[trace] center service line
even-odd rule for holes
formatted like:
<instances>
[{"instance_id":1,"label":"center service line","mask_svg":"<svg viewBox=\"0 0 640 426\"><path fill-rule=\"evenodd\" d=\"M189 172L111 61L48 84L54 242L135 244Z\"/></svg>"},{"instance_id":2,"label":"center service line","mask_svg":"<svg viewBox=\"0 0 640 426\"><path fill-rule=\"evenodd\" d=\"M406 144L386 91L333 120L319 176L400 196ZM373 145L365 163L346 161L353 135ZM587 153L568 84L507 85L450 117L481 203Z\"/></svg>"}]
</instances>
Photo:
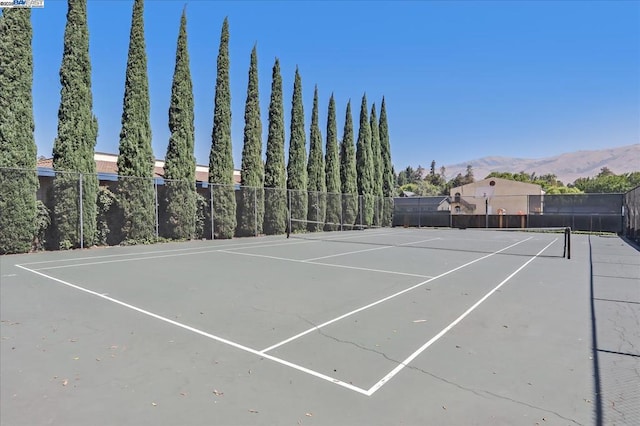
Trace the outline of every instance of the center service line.
<instances>
[{"instance_id":1,"label":"center service line","mask_svg":"<svg viewBox=\"0 0 640 426\"><path fill-rule=\"evenodd\" d=\"M335 384L364 395L366 395L366 390L310 369L301 366L277 357L263 353L259 351L240 344L181 323L108 296L79 286L32 269L27 268L21 265L16 265L17 267L49 279L64 285L95 296L140 313L184 329L208 338L258 356L275 362Z\"/></svg>"},{"instance_id":2,"label":"center service line","mask_svg":"<svg viewBox=\"0 0 640 426\"><path fill-rule=\"evenodd\" d=\"M299 338L307 334L357 313L365 310L415 289L435 280L445 276L461 269L482 260L495 255L503 251L529 240L534 237L529 237L527 239L517 242L497 251L476 259L436 276L421 282L415 285L386 297L359 308L311 328L262 350L261 353L265 353Z\"/></svg>"},{"instance_id":3,"label":"center service line","mask_svg":"<svg viewBox=\"0 0 640 426\"><path fill-rule=\"evenodd\" d=\"M379 247L372 248L341 253L329 255L313 258L302 260L305 262L313 262L313 261L325 259L354 254L372 251L379 250L388 249L390 248L408 246L413 244L417 244L430 241L438 240L441 238L432 238L413 242L404 243L396 245L386 245Z\"/></svg>"},{"instance_id":4,"label":"center service line","mask_svg":"<svg viewBox=\"0 0 640 426\"><path fill-rule=\"evenodd\" d=\"M530 263L543 253L545 250L557 241L556 238L511 274L468 309L461 315L442 330L435 336L404 360L396 367L379 381L370 388L366 393L367 396L370 396L382 387L386 383L404 368L413 360L424 351L448 332L459 323L487 299Z\"/></svg>"}]
</instances>

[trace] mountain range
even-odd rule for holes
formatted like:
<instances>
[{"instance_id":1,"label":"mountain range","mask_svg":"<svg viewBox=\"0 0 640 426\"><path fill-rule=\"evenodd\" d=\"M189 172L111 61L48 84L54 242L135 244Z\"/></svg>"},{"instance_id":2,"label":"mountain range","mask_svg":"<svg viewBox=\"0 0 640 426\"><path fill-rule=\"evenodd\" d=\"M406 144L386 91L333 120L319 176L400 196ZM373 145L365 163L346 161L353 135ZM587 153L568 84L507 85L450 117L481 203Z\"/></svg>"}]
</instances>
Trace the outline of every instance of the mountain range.
<instances>
[{"instance_id":1,"label":"mountain range","mask_svg":"<svg viewBox=\"0 0 640 426\"><path fill-rule=\"evenodd\" d=\"M626 146L597 150L589 150L570 152L551 157L536 159L490 156L455 164L445 166L445 172L447 180L454 178L458 173L465 174L468 165L472 166L473 173L476 180L482 179L492 172L510 172L515 173L522 172L531 173L535 172L536 176L548 174L555 174L560 181L566 185L572 183L577 179L583 177L594 177L600 172L602 168L606 167L616 174L640 171L640 143Z\"/></svg>"}]
</instances>

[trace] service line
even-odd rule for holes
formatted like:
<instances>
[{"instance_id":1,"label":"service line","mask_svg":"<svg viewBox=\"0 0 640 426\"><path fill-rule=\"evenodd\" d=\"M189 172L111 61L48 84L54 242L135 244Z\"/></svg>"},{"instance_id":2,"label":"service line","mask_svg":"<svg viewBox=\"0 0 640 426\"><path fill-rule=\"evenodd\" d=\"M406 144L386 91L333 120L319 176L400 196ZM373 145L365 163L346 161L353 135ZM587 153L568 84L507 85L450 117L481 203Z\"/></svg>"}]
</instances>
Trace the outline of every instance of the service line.
<instances>
[{"instance_id":1,"label":"service line","mask_svg":"<svg viewBox=\"0 0 640 426\"><path fill-rule=\"evenodd\" d=\"M156 250L143 252L131 253L115 254L100 256L87 256L68 259L64 259L41 261L21 263L21 265L33 265L51 263L71 262L81 260L86 260L103 259L117 257L137 256L140 255L164 253L172 253L183 252L193 250L203 250L203 247L191 247L189 248L172 249L162 250ZM239 242L236 244L225 244L225 248L238 246L265 245L272 243L272 241L257 241L255 242ZM113 249L118 247L110 247L107 249ZM213 241L219 241L218 239Z\"/></svg>"},{"instance_id":2,"label":"service line","mask_svg":"<svg viewBox=\"0 0 640 426\"><path fill-rule=\"evenodd\" d=\"M336 268L359 270L364 271L391 274L396 275L409 276L421 278L431 278L431 276L425 275L401 272L369 268L327 263L309 261L305 260L286 258L274 256L251 253L236 252L228 250L221 250L221 252L229 254L254 257L277 260L297 263L310 264Z\"/></svg>"},{"instance_id":3,"label":"service line","mask_svg":"<svg viewBox=\"0 0 640 426\"><path fill-rule=\"evenodd\" d=\"M481 304L517 274L545 251L549 247L557 241L556 238L507 277L500 283L486 294L457 318L417 350L404 360L398 364L395 368L370 388L365 394L370 396L382 387L386 383L397 374L419 355L453 328L472 312Z\"/></svg>"},{"instance_id":4,"label":"service line","mask_svg":"<svg viewBox=\"0 0 640 426\"><path fill-rule=\"evenodd\" d=\"M97 292L85 288L26 267L20 265L16 265L17 267L64 285L100 298L134 311L181 328L216 341L264 358L319 378L332 383L362 394L366 394L366 390L321 373L271 355L265 354L257 350L187 325L170 319L149 311Z\"/></svg>"},{"instance_id":5,"label":"service line","mask_svg":"<svg viewBox=\"0 0 640 426\"><path fill-rule=\"evenodd\" d=\"M432 238L413 242L409 242L395 245L383 245L380 247L358 250L334 254L313 258L303 260L306 262L313 262L313 261L325 259L354 254L366 252L386 249L398 247L408 246L414 244L418 244L430 241L438 240L442 238ZM362 244L367 244L366 242Z\"/></svg>"},{"instance_id":6,"label":"service line","mask_svg":"<svg viewBox=\"0 0 640 426\"><path fill-rule=\"evenodd\" d=\"M34 268L34 270L47 270L67 268L114 263L129 262L133 261L157 259L172 257L189 256L198 254L202 254L220 252L226 252L226 249L220 248L213 249L209 249L196 251L166 254L154 256L134 257L122 259L116 259L82 263L52 266L47 266L38 268ZM233 247L234 250L238 250L250 248L263 247L274 247L309 243L313 243L317 241L299 241L271 244L265 244L258 246L253 245L247 246L242 245Z\"/></svg>"},{"instance_id":7,"label":"service line","mask_svg":"<svg viewBox=\"0 0 640 426\"><path fill-rule=\"evenodd\" d=\"M299 338L333 323L382 303L399 296L440 278L492 256L531 239L533 237L530 237L510 245L499 250L476 259L433 277L386 297L361 307L306 330L289 338L277 343L262 350L261 353L265 353Z\"/></svg>"}]
</instances>

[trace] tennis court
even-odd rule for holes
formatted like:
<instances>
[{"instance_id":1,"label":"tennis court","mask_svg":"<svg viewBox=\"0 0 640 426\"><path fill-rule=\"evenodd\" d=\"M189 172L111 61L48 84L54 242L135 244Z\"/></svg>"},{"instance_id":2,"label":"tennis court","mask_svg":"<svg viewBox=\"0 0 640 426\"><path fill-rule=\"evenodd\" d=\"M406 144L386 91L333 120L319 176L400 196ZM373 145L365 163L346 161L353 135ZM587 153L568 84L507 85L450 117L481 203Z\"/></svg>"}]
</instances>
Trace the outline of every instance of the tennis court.
<instances>
[{"instance_id":1,"label":"tennis court","mask_svg":"<svg viewBox=\"0 0 640 426\"><path fill-rule=\"evenodd\" d=\"M567 260L563 233L475 230L394 228L270 237L178 243L6 256L0 257L2 281L1 417L3 425L120 425L124 424L185 425L433 425L593 424L607 412L594 371L591 249L591 236L571 236L571 259ZM622 284L632 289L639 278L631 260ZM628 246L616 259L632 259L638 252Z\"/></svg>"}]
</instances>

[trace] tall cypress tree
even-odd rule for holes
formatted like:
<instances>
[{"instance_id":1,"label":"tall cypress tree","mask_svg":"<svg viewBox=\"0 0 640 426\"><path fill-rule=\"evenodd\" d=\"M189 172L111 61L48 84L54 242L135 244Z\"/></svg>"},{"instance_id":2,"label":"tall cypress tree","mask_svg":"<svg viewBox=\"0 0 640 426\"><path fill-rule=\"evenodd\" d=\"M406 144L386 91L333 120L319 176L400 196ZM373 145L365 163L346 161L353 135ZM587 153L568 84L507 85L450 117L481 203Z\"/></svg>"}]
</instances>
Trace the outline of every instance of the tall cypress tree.
<instances>
[{"instance_id":1,"label":"tall cypress tree","mask_svg":"<svg viewBox=\"0 0 640 426\"><path fill-rule=\"evenodd\" d=\"M345 118L345 122L342 141L340 145L340 170L342 201L342 223L347 226L347 229L352 228L357 219L358 209L357 182L357 174L354 141L353 123L350 100L347 104Z\"/></svg>"},{"instance_id":2,"label":"tall cypress tree","mask_svg":"<svg viewBox=\"0 0 640 426\"><path fill-rule=\"evenodd\" d=\"M0 18L0 202L0 254L28 252L31 248L35 232L37 178L35 170L37 150L34 137L33 103L32 96L33 70L31 9L17 9L4 9ZM3 169L4 168L22 168L27 170Z\"/></svg>"},{"instance_id":3,"label":"tall cypress tree","mask_svg":"<svg viewBox=\"0 0 640 426\"><path fill-rule=\"evenodd\" d=\"M318 110L318 89L316 85L314 93L312 112L312 119L310 131L310 144L309 159L307 165L308 187L309 198L308 199L308 219L310 222L307 229L310 231L315 232L323 230L324 226L326 210L326 188L324 164L324 160L322 150L322 138L319 125Z\"/></svg>"},{"instance_id":4,"label":"tall cypress tree","mask_svg":"<svg viewBox=\"0 0 640 426\"><path fill-rule=\"evenodd\" d=\"M265 196L264 232L269 235L284 233L286 229L287 217L286 176L284 147L285 139L284 108L282 90L282 81L279 62L277 57L273 66L271 92L269 108L269 124L266 153L265 174L264 178Z\"/></svg>"},{"instance_id":5,"label":"tall cypress tree","mask_svg":"<svg viewBox=\"0 0 640 426\"><path fill-rule=\"evenodd\" d=\"M325 226L325 230L338 230L339 228L337 224L341 223L342 210L340 194L341 190L340 183L340 166L338 148L336 115L334 95L332 94L329 101L328 111L326 144L325 157L325 176L327 195L326 218L327 225Z\"/></svg>"},{"instance_id":6,"label":"tall cypress tree","mask_svg":"<svg viewBox=\"0 0 640 426\"><path fill-rule=\"evenodd\" d=\"M261 155L262 145L262 127L260 113L258 82L257 51L254 45L251 55L245 112L244 142L242 154L241 177L241 204L238 210L238 224L237 235L246 236L262 233L262 227L264 212L264 169Z\"/></svg>"},{"instance_id":7,"label":"tall cypress tree","mask_svg":"<svg viewBox=\"0 0 640 426\"><path fill-rule=\"evenodd\" d=\"M118 192L119 203L122 210L122 239L131 243L152 241L155 236L155 199L153 178L154 160L151 143L150 105L144 33L143 10L143 0L134 0L125 82L125 90L123 103L122 128L120 134L118 165L118 172L120 176Z\"/></svg>"},{"instance_id":8,"label":"tall cypress tree","mask_svg":"<svg viewBox=\"0 0 640 426\"><path fill-rule=\"evenodd\" d=\"M360 114L360 118L358 138L356 148L356 157L357 179L359 198L361 204L359 208L361 217L361 223L367 226L372 224L374 211L373 200L373 167L371 145L371 130L368 115L366 93L362 99Z\"/></svg>"},{"instance_id":9,"label":"tall cypress tree","mask_svg":"<svg viewBox=\"0 0 640 426\"><path fill-rule=\"evenodd\" d=\"M306 162L306 143L304 125L304 114L302 96L302 84L298 68L296 66L292 104L290 132L289 157L287 167L287 187L289 191L290 203L290 213L292 221L291 232L298 232L306 230L307 206L307 176L305 164Z\"/></svg>"},{"instance_id":10,"label":"tall cypress tree","mask_svg":"<svg viewBox=\"0 0 640 426\"><path fill-rule=\"evenodd\" d=\"M165 188L164 196L162 200L162 232L165 237L176 239L192 239L195 233L196 199L195 185L194 126L194 103L193 88L190 70L187 42L187 27L186 10L182 11L176 51L176 60L173 78L169 111L168 115L170 135L164 166Z\"/></svg>"},{"instance_id":11,"label":"tall cypress tree","mask_svg":"<svg viewBox=\"0 0 640 426\"><path fill-rule=\"evenodd\" d=\"M54 212L53 221L57 231L55 237L59 248L68 248L80 246L79 179L82 179L82 203L83 245L92 246L96 232L97 198L98 186L94 156L98 128L96 119L92 112L91 71L89 52L89 37L87 25L87 8L86 0L68 0L67 19L64 36L64 51L60 70L61 98L58 114L58 134L53 147L53 168L61 173L56 175L53 188Z\"/></svg>"},{"instance_id":12,"label":"tall cypress tree","mask_svg":"<svg viewBox=\"0 0 640 426\"><path fill-rule=\"evenodd\" d=\"M217 60L217 73L215 91L212 143L209 162L209 182L213 184L215 235L219 238L233 238L237 222L236 215L236 204L233 174L234 170L233 165L231 137L231 101L229 72L230 68L229 55L229 35L228 20L226 17L223 23Z\"/></svg>"},{"instance_id":13,"label":"tall cypress tree","mask_svg":"<svg viewBox=\"0 0 640 426\"><path fill-rule=\"evenodd\" d=\"M395 183L394 172L391 159L390 142L389 138L387 116L385 98L383 97L381 106L379 126L379 130L382 165L382 181L383 195L385 198L383 213L383 217L382 226L391 226L392 222L393 208L393 195Z\"/></svg>"},{"instance_id":14,"label":"tall cypress tree","mask_svg":"<svg viewBox=\"0 0 640 426\"><path fill-rule=\"evenodd\" d=\"M382 163L379 130L378 121L375 104L372 104L370 119L371 139L371 146L373 169L373 184L374 206L373 224L380 227L382 220L383 200Z\"/></svg>"}]
</instances>

